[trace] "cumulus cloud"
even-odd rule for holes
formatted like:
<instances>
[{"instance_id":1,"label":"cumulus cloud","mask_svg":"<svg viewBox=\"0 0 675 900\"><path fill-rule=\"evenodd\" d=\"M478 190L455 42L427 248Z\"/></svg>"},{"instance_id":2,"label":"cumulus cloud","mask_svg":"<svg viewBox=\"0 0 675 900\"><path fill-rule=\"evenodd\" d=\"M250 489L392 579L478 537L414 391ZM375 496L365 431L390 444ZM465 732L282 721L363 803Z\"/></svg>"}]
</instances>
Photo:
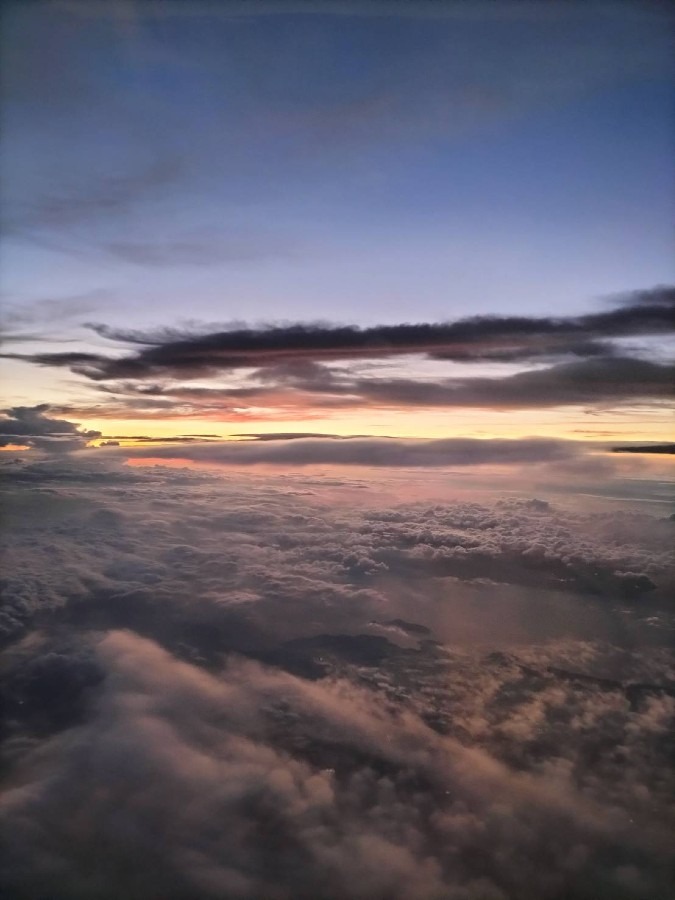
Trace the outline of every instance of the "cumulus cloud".
<instances>
[{"instance_id":1,"label":"cumulus cloud","mask_svg":"<svg viewBox=\"0 0 675 900\"><path fill-rule=\"evenodd\" d=\"M180 643L215 661L223 650L246 647L261 652L279 641L322 630L348 632L374 621L398 617L441 628L442 635L449 635L443 591L448 584L473 584L514 585L624 601L647 597L653 605L667 597L673 584L672 522L648 515L579 514L535 505L476 503L421 503L377 509L367 507L373 492L394 497L413 476L410 469L398 483L386 467L366 483L357 479L236 473L225 476L157 467L112 466L98 451L81 460L13 466L8 483L21 487L25 501L9 492L5 501L4 562L5 634L19 634L49 611L70 616L85 627L132 627L156 638L161 623L162 638L174 651ZM438 475L415 473L415 497L439 495ZM199 605L190 605L185 596L200 597ZM465 615L475 619L476 609L467 607ZM100 498L101 487L106 486L105 503ZM273 441L250 447L270 448Z\"/></svg>"},{"instance_id":2,"label":"cumulus cloud","mask_svg":"<svg viewBox=\"0 0 675 900\"><path fill-rule=\"evenodd\" d=\"M542 898L559 896L575 884L591 883L593 890L626 897L657 896L667 890L668 832L656 821L643 820L638 831L625 810L604 807L577 787L563 759L546 772L517 772L484 751L432 730L412 710L395 710L368 691L342 679L314 683L238 661L215 677L177 660L151 642L127 633L112 632L96 650L106 680L85 724L62 732L24 755L3 797L0 816L10 856L4 879L11 888L49 889L54 897L141 895L158 890L166 897L317 898L503 898L534 890ZM643 714L661 734L670 711L651 706ZM534 712L522 710L529 727Z\"/></svg>"},{"instance_id":3,"label":"cumulus cloud","mask_svg":"<svg viewBox=\"0 0 675 900\"><path fill-rule=\"evenodd\" d=\"M226 476L156 467L129 470L94 452L84 461L65 456L9 466L16 489L6 490L3 547L4 644L0 674L5 720L0 742L4 779L0 810L3 886L9 895L56 898L160 894L169 898L361 898L495 900L534 893L538 898L667 897L670 888L672 753L675 671L671 642L672 522L650 514L583 511L542 497L391 503L401 486L386 469L370 480L242 473ZM278 439L248 444L254 448L298 445ZM428 486L440 492L435 473Z\"/></svg>"},{"instance_id":4,"label":"cumulus cloud","mask_svg":"<svg viewBox=\"0 0 675 900\"><path fill-rule=\"evenodd\" d=\"M14 407L3 411L0 417L0 447L12 445L24 445L50 453L62 453L84 448L90 440L100 437L100 432L92 430L81 431L77 424L61 419L54 418L46 414L50 408L49 404L41 404L33 407Z\"/></svg>"}]
</instances>

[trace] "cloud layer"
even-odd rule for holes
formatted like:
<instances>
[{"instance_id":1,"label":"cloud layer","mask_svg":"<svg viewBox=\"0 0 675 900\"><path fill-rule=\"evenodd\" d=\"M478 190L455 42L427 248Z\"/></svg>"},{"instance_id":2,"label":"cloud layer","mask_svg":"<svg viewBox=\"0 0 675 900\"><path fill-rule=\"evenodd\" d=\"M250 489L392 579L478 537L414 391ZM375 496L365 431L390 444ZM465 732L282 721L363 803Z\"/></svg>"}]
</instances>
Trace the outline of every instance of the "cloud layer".
<instances>
[{"instance_id":1,"label":"cloud layer","mask_svg":"<svg viewBox=\"0 0 675 900\"><path fill-rule=\"evenodd\" d=\"M434 732L410 711L397 714L377 703L371 693L344 680L314 684L246 663L233 663L217 678L178 661L150 641L114 631L96 649L106 683L87 723L54 738L26 757L18 772L21 782L5 793L1 813L13 855L8 884L48 885L53 897L141 895L159 891L166 897L299 898L479 898L495 900L536 890L538 897L591 896L598 890L626 897L666 890L667 833L654 826L636 835L625 812L608 813L594 798L573 787L568 767L560 760L547 775L515 772L482 751ZM660 735L672 710L653 703L642 712L643 725ZM533 731L535 711L523 710L523 721L513 720L510 727ZM578 704L572 715L593 716L600 727L603 714ZM622 864L608 861L619 852ZM586 880L589 890L575 888Z\"/></svg>"},{"instance_id":2,"label":"cloud layer","mask_svg":"<svg viewBox=\"0 0 675 900\"><path fill-rule=\"evenodd\" d=\"M582 455L583 447L577 443L534 438L518 440L474 440L470 439L416 440L366 438L328 439L299 436L291 439L230 441L220 442L190 442L179 449L171 446L158 447L154 443L147 447L122 448L112 452L132 458L179 458L208 463L248 466L262 464L289 466L320 465L347 465L385 467L439 467L461 465L544 463L574 459Z\"/></svg>"},{"instance_id":3,"label":"cloud layer","mask_svg":"<svg viewBox=\"0 0 675 900\"><path fill-rule=\"evenodd\" d=\"M9 465L17 489L6 490L3 541L4 644L1 685L7 715L0 747L5 773L0 811L3 886L10 896L69 898L144 896L156 891L168 898L468 900L499 900L530 895L540 898L666 898L671 888L672 721L675 714L675 660L672 653L672 521L634 512L591 512L523 498L397 503L390 499L406 484L385 474L365 480L295 475L223 477L165 468L116 469L96 454L87 465L63 458Z\"/></svg>"}]
</instances>

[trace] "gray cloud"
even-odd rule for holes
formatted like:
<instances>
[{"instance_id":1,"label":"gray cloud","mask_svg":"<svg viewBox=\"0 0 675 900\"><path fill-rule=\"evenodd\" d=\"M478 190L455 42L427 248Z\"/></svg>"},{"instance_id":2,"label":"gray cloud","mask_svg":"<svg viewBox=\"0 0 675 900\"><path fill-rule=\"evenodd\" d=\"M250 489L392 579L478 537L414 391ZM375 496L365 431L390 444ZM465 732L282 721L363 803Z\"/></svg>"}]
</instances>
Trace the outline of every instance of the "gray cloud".
<instances>
[{"instance_id":1,"label":"gray cloud","mask_svg":"<svg viewBox=\"0 0 675 900\"><path fill-rule=\"evenodd\" d=\"M48 403L31 407L16 407L4 410L0 416L0 446L7 446L13 444L20 444L51 453L63 453L83 448L87 442L100 436L100 432L92 430L81 431L76 423L51 417L45 414L51 409Z\"/></svg>"},{"instance_id":2,"label":"gray cloud","mask_svg":"<svg viewBox=\"0 0 675 900\"><path fill-rule=\"evenodd\" d=\"M353 391L367 402L397 405L484 407L498 409L594 404L605 404L672 399L675 380L675 365L654 363L633 358L612 358L561 364L540 370L528 371L500 378L455 378L435 383L398 379L374 379L358 381Z\"/></svg>"},{"instance_id":3,"label":"gray cloud","mask_svg":"<svg viewBox=\"0 0 675 900\"><path fill-rule=\"evenodd\" d=\"M141 895L158 890L166 897L299 898L323 897L494 900L535 890L538 897L611 895L629 897L667 895L668 831L641 815L641 829L632 828L628 810L608 809L575 783L564 758L551 763L549 770L517 772L483 750L435 732L410 710L395 715L371 692L342 679L314 684L249 664L233 663L217 678L177 660L149 641L120 632L107 635L96 652L106 683L85 724L63 732L23 756L17 767L17 781L6 790L0 814L9 856L3 877L11 889L50 890L51 897L118 896L120 890ZM500 727L504 735L530 736L560 689L552 684L522 692L518 708ZM610 737L613 701L580 695L569 714L589 720ZM632 722L662 736L670 712L651 703ZM641 755L626 732L620 734L630 753Z\"/></svg>"},{"instance_id":4,"label":"gray cloud","mask_svg":"<svg viewBox=\"0 0 675 900\"><path fill-rule=\"evenodd\" d=\"M194 637L202 655L212 656L226 648L266 646L270 635L293 637L315 620L319 629L349 630L386 617L383 590L395 597L415 584L424 584L424 593L389 616L417 620L429 608L435 579L481 580L606 597L650 597L650 603L661 603L672 586L672 522L639 515L581 515L549 507L544 503L426 503L369 509L371 491L396 495L409 484L416 498L439 496L443 483L470 485L470 475L425 474L423 468L401 474L385 467L366 481L340 476L240 474L223 476L158 467L132 468L110 463L116 454L129 458L129 451L110 448L75 458L59 457L9 467L4 487L19 486L26 498L9 493L5 503L5 612L21 622L73 603L76 620L100 627L133 627L175 646ZM507 484L512 488L534 474L529 465L512 468ZM275 441L239 445L243 452L272 450ZM198 607L185 606L185 592L201 599ZM148 447L148 456L161 456L164 447ZM190 445L178 449L181 456L195 449ZM331 441L340 448L350 441Z\"/></svg>"},{"instance_id":5,"label":"gray cloud","mask_svg":"<svg viewBox=\"0 0 675 900\"><path fill-rule=\"evenodd\" d=\"M278 365L254 372L250 381L239 387L192 387L186 384L150 384L129 380L100 386L100 391L113 397L106 406L96 408L96 413L114 416L116 410L143 409L149 416L179 406L183 414L198 415L213 412L234 420L247 417L249 407L268 408L274 411L270 417L277 421L284 416L297 419L299 414L328 413L332 410L369 407L391 408L412 407L483 408L501 410L524 408L552 408L570 405L599 406L645 403L655 405L672 403L675 374L674 365L618 356L613 358L586 360L500 376L482 377L475 376L428 379L408 377L384 378L375 374L366 377L345 369L338 371L313 363ZM87 360L86 354L67 354L77 367ZM83 416L92 413L84 406L71 412ZM259 411L252 418L265 418Z\"/></svg>"},{"instance_id":6,"label":"gray cloud","mask_svg":"<svg viewBox=\"0 0 675 900\"><path fill-rule=\"evenodd\" d=\"M617 446L612 448L613 452L620 453L634 453L657 454L675 454L675 444L652 444L648 445L640 444L634 444L625 446Z\"/></svg>"},{"instance_id":7,"label":"gray cloud","mask_svg":"<svg viewBox=\"0 0 675 900\"><path fill-rule=\"evenodd\" d=\"M440 439L436 440L352 437L344 440L309 438L302 437L297 439L230 441L206 444L192 443L178 451L171 447L125 448L118 452L135 457L180 457L206 462L239 465L271 464L276 465L353 465L383 467L435 467L459 465L506 464L538 463L574 459L583 451L582 444L536 438L514 440Z\"/></svg>"},{"instance_id":8,"label":"gray cloud","mask_svg":"<svg viewBox=\"0 0 675 900\"><path fill-rule=\"evenodd\" d=\"M256 432L234 434L232 437L245 439L255 441L269 441L286 440L309 439L324 439L345 440L357 438L368 438L368 435L354 435L346 436L333 434L310 432L268 432L264 433Z\"/></svg>"},{"instance_id":9,"label":"gray cloud","mask_svg":"<svg viewBox=\"0 0 675 900\"><path fill-rule=\"evenodd\" d=\"M445 324L410 324L369 328L299 325L181 335L173 331L150 334L116 331L103 326L92 326L104 337L141 346L137 352L116 358L85 352L3 354L43 366L68 368L114 392L170 396L190 402L256 402L262 406L356 406L372 404L446 406L483 406L503 408L652 400L671 396L672 366L618 354L613 339L671 332L674 326L673 289L663 287L619 297L614 309L573 318L478 317ZM559 362L544 369L522 372L502 378L456 378L433 381L363 377L345 370L339 373L320 364L327 361L369 359L414 354L457 361L514 360L528 362L547 355L550 362L573 354L588 358L575 362ZM241 368L254 368L253 384L215 389L193 388L170 383L211 376ZM283 400L274 392L282 388Z\"/></svg>"},{"instance_id":10,"label":"gray cloud","mask_svg":"<svg viewBox=\"0 0 675 900\"><path fill-rule=\"evenodd\" d=\"M0 738L3 784L0 818L3 887L9 896L66 899L159 893L168 898L448 900L500 900L532 894L541 900L665 897L670 893L672 764L675 666L672 650L672 521L629 511L592 512L541 498L443 500L438 474L413 487L415 503L391 501L416 478L383 471L367 480L258 473L221 476L164 468L128 469L97 453L2 466L13 476L3 502L3 624L9 627L0 660L0 686L7 715ZM298 444L278 437L258 449Z\"/></svg>"},{"instance_id":11,"label":"gray cloud","mask_svg":"<svg viewBox=\"0 0 675 900\"><path fill-rule=\"evenodd\" d=\"M202 434L198 435L180 435L164 437L153 437L146 435L102 435L105 441L125 441L140 442L149 444L158 443L190 443L214 440L221 440L222 436L215 434Z\"/></svg>"},{"instance_id":12,"label":"gray cloud","mask_svg":"<svg viewBox=\"0 0 675 900\"><path fill-rule=\"evenodd\" d=\"M293 360L368 358L401 354L422 353L447 359L528 359L542 354L542 349L549 354L577 352L581 355L602 355L603 347L592 340L661 333L675 330L675 288L662 287L617 298L623 301L616 309L572 318L480 317L439 324L408 324L367 328L307 325L238 330L178 337L119 331L102 326L91 326L106 338L145 346L136 356L121 360L99 360L100 370L97 375L97 364L92 362L90 377L115 378L131 375L137 377L174 372L185 377L185 373L250 366ZM58 358L51 358L51 364L58 364ZM126 362L130 371L123 370Z\"/></svg>"}]
</instances>

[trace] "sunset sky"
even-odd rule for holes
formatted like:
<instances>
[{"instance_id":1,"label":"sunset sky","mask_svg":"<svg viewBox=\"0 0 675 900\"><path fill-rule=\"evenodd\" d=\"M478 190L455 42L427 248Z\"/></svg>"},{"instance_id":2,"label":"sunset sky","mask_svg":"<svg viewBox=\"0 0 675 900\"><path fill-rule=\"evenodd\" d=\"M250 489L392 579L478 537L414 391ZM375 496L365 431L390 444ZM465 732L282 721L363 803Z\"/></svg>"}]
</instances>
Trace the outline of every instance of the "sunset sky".
<instances>
[{"instance_id":1,"label":"sunset sky","mask_svg":"<svg viewBox=\"0 0 675 900\"><path fill-rule=\"evenodd\" d=\"M50 406L39 416L74 422L106 439L293 432L421 438L550 436L584 440L661 441L672 436L674 229L675 204L672 21L666 4L362 2L56 2L4 4L2 36L2 248L3 390L5 408ZM31 436L7 415L2 433Z\"/></svg>"},{"instance_id":2,"label":"sunset sky","mask_svg":"<svg viewBox=\"0 0 675 900\"><path fill-rule=\"evenodd\" d=\"M0 897L15 900L668 900L675 898L675 403L675 6L652 0L0 0Z\"/></svg>"}]
</instances>

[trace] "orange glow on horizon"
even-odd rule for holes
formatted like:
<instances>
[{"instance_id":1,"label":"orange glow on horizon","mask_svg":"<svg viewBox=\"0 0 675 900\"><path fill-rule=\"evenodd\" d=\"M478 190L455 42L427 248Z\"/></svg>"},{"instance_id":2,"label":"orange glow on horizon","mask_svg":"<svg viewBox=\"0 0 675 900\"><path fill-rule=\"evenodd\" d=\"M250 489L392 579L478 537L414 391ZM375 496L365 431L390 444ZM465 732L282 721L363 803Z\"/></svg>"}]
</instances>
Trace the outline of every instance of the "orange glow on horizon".
<instances>
[{"instance_id":1,"label":"orange glow on horizon","mask_svg":"<svg viewBox=\"0 0 675 900\"><path fill-rule=\"evenodd\" d=\"M339 413L291 417L264 415L245 419L193 417L132 418L80 418L82 428L100 431L103 437L91 443L100 445L109 434L126 446L147 445L141 437L168 439L180 435L209 435L225 440L232 440L245 433L304 432L343 436L361 435L424 439L455 438L520 438L536 436L590 442L666 442L672 440L672 411L663 409L646 411L628 410L608 412L600 417L592 417L580 408L512 410L504 413L477 409L464 410L430 409L414 410L407 409L387 410L373 409L356 413Z\"/></svg>"},{"instance_id":2,"label":"orange glow on horizon","mask_svg":"<svg viewBox=\"0 0 675 900\"><path fill-rule=\"evenodd\" d=\"M27 451L32 449L29 445L13 444L10 444L0 447L0 452L8 452Z\"/></svg>"},{"instance_id":3,"label":"orange glow on horizon","mask_svg":"<svg viewBox=\"0 0 675 900\"><path fill-rule=\"evenodd\" d=\"M215 468L223 468L219 464L198 462L191 460L177 457L173 458L161 458L151 457L137 458L131 457L125 460L126 464L131 467L145 467L160 466L170 468L187 468L192 469Z\"/></svg>"}]
</instances>

